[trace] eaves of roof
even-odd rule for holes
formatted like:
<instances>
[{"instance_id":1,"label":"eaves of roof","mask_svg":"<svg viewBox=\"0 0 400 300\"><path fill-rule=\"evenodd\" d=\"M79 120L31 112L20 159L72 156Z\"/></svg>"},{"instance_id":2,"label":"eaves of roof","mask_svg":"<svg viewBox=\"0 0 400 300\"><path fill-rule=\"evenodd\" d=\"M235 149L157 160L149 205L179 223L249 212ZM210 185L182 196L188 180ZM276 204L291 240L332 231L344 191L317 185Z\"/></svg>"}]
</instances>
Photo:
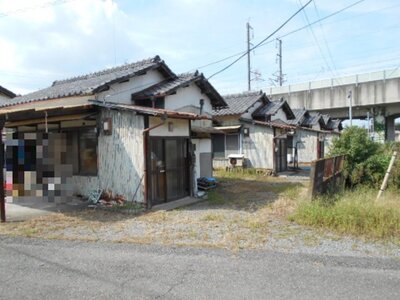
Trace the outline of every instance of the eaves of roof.
<instances>
[{"instance_id":1,"label":"eaves of roof","mask_svg":"<svg viewBox=\"0 0 400 300\"><path fill-rule=\"evenodd\" d=\"M174 111L162 109L145 107L140 106L123 104L107 102L104 102L96 100L89 100L89 103L92 103L94 105L105 108L119 110L125 110L137 112L139 114L154 116L161 117L167 117L179 119L202 120L211 120L212 118L206 115L200 115L192 113Z\"/></svg>"},{"instance_id":2,"label":"eaves of roof","mask_svg":"<svg viewBox=\"0 0 400 300\"><path fill-rule=\"evenodd\" d=\"M17 97L16 96L16 94L9 90L1 86L0 87L0 93L1 93L11 98Z\"/></svg>"}]
</instances>

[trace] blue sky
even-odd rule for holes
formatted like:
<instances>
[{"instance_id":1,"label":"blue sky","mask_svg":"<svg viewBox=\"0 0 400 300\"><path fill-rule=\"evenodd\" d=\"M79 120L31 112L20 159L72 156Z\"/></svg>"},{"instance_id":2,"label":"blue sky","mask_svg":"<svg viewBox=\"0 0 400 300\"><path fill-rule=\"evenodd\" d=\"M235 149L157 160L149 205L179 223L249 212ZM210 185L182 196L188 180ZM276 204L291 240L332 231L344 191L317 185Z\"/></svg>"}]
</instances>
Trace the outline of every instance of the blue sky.
<instances>
[{"instance_id":1,"label":"blue sky","mask_svg":"<svg viewBox=\"0 0 400 300\"><path fill-rule=\"evenodd\" d=\"M59 1L41 0L0 0L0 85L21 94L48 86L56 79L61 79L147 58L159 54L176 73L188 72L246 49L246 22L250 22L253 29L252 42L257 43L268 35L300 7L306 0L257 1L165 0L152 1L104 0L63 0ZM383 69L400 67L400 47L399 32L400 0L366 0L352 8L311 27L283 38L283 69L288 83L302 82ZM253 82L253 88L257 90L270 86L270 78L277 69L276 58L277 49L274 39L307 24L328 15L357 1L355 0L316 0L271 39L271 43L257 49L251 54L252 68L262 74L260 80ZM247 90L246 60L243 59L233 67L211 79L212 84L223 94ZM233 59L199 69L208 77L228 64Z\"/></svg>"}]
</instances>

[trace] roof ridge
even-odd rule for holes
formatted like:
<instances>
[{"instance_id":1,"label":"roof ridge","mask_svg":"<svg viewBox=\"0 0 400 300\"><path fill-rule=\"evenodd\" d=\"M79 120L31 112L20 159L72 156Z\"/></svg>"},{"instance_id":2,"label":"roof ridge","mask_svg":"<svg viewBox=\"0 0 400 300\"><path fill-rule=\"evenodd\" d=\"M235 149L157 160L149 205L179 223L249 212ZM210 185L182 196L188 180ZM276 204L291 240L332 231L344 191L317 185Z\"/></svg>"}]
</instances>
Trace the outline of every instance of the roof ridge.
<instances>
[{"instance_id":1,"label":"roof ridge","mask_svg":"<svg viewBox=\"0 0 400 300\"><path fill-rule=\"evenodd\" d=\"M186 72L178 74L177 75L178 78L183 77L193 76L197 76L201 75L197 69L196 71L192 72Z\"/></svg>"},{"instance_id":2,"label":"roof ridge","mask_svg":"<svg viewBox=\"0 0 400 300\"><path fill-rule=\"evenodd\" d=\"M157 55L154 57L145 59L135 62L129 64L125 64L118 66L101 70L83 75L73 77L61 80L57 80L53 82L52 86L55 86L61 84L69 83L80 80L87 79L106 74L121 70L129 69L129 68L137 66L146 64L147 63L156 63L161 62L161 58Z\"/></svg>"},{"instance_id":3,"label":"roof ridge","mask_svg":"<svg viewBox=\"0 0 400 300\"><path fill-rule=\"evenodd\" d=\"M228 94L221 96L224 98L234 98L244 96L257 95L261 95L265 93L261 90L259 91L246 91L239 93Z\"/></svg>"}]
</instances>

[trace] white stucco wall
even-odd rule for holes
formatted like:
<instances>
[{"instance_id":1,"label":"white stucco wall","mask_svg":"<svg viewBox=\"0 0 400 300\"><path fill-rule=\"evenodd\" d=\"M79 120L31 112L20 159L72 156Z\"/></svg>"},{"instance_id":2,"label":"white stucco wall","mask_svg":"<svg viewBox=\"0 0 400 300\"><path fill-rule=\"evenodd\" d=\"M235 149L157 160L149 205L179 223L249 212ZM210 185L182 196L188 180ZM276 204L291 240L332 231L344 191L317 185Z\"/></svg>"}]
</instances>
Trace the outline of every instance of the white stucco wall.
<instances>
[{"instance_id":1,"label":"white stucco wall","mask_svg":"<svg viewBox=\"0 0 400 300\"><path fill-rule=\"evenodd\" d=\"M298 163L308 163L312 161L317 159L318 155L317 149L318 137L318 132L306 130L301 128L297 128L294 136L293 137L293 147L295 147L297 142L298 156Z\"/></svg>"},{"instance_id":2,"label":"white stucco wall","mask_svg":"<svg viewBox=\"0 0 400 300\"><path fill-rule=\"evenodd\" d=\"M242 137L242 147L244 156L247 161L248 167L256 168L260 168L271 169L273 168L273 129L269 127L257 125L247 124L243 126L249 128L250 132L249 137Z\"/></svg>"},{"instance_id":3,"label":"white stucco wall","mask_svg":"<svg viewBox=\"0 0 400 300\"><path fill-rule=\"evenodd\" d=\"M143 116L124 111L119 112L108 110L103 110L101 118L112 118L112 135L105 135L101 132L98 139L98 176L73 176L75 192L87 196L91 190L100 189L109 189L115 194L121 194L125 196L128 201L131 201L134 193L137 188L139 188L134 200L139 202L143 202L143 179L142 182L144 160L143 153L143 137L144 121Z\"/></svg>"},{"instance_id":4,"label":"white stucco wall","mask_svg":"<svg viewBox=\"0 0 400 300\"><path fill-rule=\"evenodd\" d=\"M187 87L178 89L176 94L170 95L165 98L165 108L169 110L187 111L181 109L190 106L200 107L200 99L204 99L203 114L210 114L211 116L212 111L212 107L211 102L207 95L202 93L200 88L194 83L192 83Z\"/></svg>"},{"instance_id":5,"label":"white stucco wall","mask_svg":"<svg viewBox=\"0 0 400 300\"><path fill-rule=\"evenodd\" d=\"M195 167L195 175L194 173L195 178L199 178L201 173L200 156L201 153L212 153L212 146L211 139L192 139L192 143L197 146L196 147L195 156L196 156Z\"/></svg>"},{"instance_id":6,"label":"white stucco wall","mask_svg":"<svg viewBox=\"0 0 400 300\"><path fill-rule=\"evenodd\" d=\"M333 142L335 139L339 138L340 134L341 133L335 132L330 132L325 135L325 154L327 155L329 152Z\"/></svg>"},{"instance_id":7,"label":"white stucco wall","mask_svg":"<svg viewBox=\"0 0 400 300\"><path fill-rule=\"evenodd\" d=\"M126 82L112 84L110 89L106 91L102 92L97 95L98 100L104 100L111 102L128 104L132 104L131 99L131 94L139 91L145 88L153 85L160 82L165 79L163 75L157 70L149 70L146 74L135 77Z\"/></svg>"},{"instance_id":8,"label":"white stucco wall","mask_svg":"<svg viewBox=\"0 0 400 300\"><path fill-rule=\"evenodd\" d=\"M275 115L271 116L271 120L273 121L279 119L286 122L287 121L287 117L283 109L281 109L283 108L279 109Z\"/></svg>"},{"instance_id":9,"label":"white stucco wall","mask_svg":"<svg viewBox=\"0 0 400 300\"><path fill-rule=\"evenodd\" d=\"M214 118L220 122L221 126L226 126L237 125L241 124L239 120L240 116L239 115L236 115L232 116L225 116L223 117L221 116Z\"/></svg>"},{"instance_id":10,"label":"white stucco wall","mask_svg":"<svg viewBox=\"0 0 400 300\"><path fill-rule=\"evenodd\" d=\"M153 129L149 132L150 137L151 136L163 136L170 137L183 136L188 137L189 135L189 120L181 119L174 119L168 118L163 125ZM161 123L163 121L159 118L155 117L149 117L149 127L151 127ZM172 131L169 131L169 126L170 122L172 125Z\"/></svg>"}]
</instances>

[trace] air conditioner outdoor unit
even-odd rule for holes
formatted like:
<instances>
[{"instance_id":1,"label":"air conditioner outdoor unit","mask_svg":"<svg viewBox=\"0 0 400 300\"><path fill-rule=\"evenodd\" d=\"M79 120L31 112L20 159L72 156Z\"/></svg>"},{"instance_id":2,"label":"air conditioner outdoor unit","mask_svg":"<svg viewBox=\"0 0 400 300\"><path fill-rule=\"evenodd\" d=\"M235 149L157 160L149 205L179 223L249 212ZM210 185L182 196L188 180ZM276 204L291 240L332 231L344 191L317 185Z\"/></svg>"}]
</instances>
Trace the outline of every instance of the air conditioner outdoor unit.
<instances>
[{"instance_id":1,"label":"air conditioner outdoor unit","mask_svg":"<svg viewBox=\"0 0 400 300\"><path fill-rule=\"evenodd\" d=\"M228 154L229 163L231 167L243 167L244 165L244 155L242 154L230 154L229 156Z\"/></svg>"}]
</instances>

